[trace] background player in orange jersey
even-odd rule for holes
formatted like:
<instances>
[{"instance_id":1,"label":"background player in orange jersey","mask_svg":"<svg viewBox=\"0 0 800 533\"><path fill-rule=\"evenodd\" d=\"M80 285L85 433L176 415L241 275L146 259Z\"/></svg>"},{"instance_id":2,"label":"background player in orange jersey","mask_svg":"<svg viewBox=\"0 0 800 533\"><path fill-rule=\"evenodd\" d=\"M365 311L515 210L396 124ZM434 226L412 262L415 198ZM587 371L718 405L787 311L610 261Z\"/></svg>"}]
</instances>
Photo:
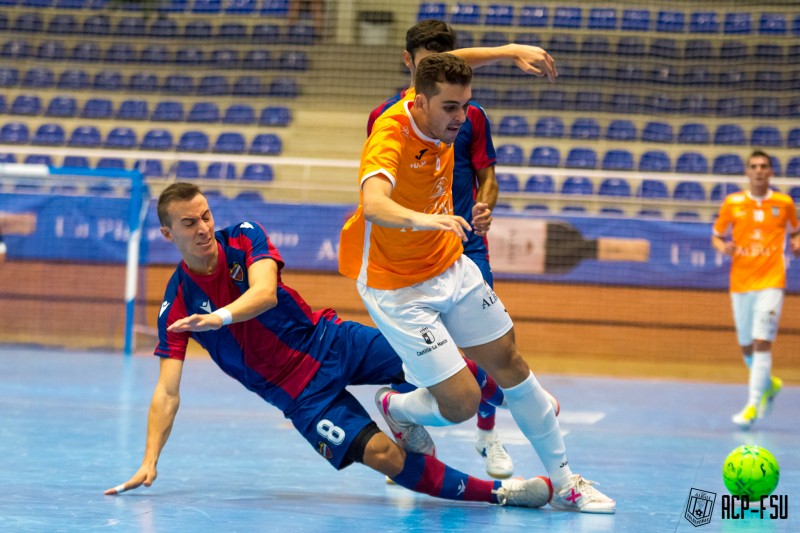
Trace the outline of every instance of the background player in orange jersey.
<instances>
[{"instance_id":1,"label":"background player in orange jersey","mask_svg":"<svg viewBox=\"0 0 800 533\"><path fill-rule=\"evenodd\" d=\"M749 190L732 193L726 197L713 228L712 245L718 252L731 256L730 290L737 335L749 373L749 393L746 407L732 417L734 423L745 429L751 427L755 421L768 415L775 397L783 386L781 380L771 375L772 360L771 347L777 333L783 302L786 283L786 266L784 258L787 226L791 227L790 249L796 255L800 253L800 234L796 209L791 197L770 189L769 184L773 171L770 157L762 151L754 151L747 160L746 172L749 182ZM729 226L733 230L727 239Z\"/></svg>"},{"instance_id":2,"label":"background player in orange jersey","mask_svg":"<svg viewBox=\"0 0 800 533\"><path fill-rule=\"evenodd\" d=\"M570 468L554 407L516 347L512 322L500 299L484 280L476 264L464 256L462 243L471 229L484 234L492 224L491 212L486 203L475 203L470 222L453 213L452 187L454 158L453 143L467 115L471 93L472 70L463 59L447 53L429 56L418 63L412 90L378 118L362 152L359 174L360 205L342 229L339 259L339 272L357 281L357 287L370 316L403 361L406 379L420 388L407 394L381 388L375 400L397 440L408 450L431 454L435 448L423 425L442 426L466 420L476 413L481 393L459 350L487 371L502 388L510 412L548 471L555 491L550 506L563 510L604 513L615 513L615 503Z\"/></svg>"}]
</instances>

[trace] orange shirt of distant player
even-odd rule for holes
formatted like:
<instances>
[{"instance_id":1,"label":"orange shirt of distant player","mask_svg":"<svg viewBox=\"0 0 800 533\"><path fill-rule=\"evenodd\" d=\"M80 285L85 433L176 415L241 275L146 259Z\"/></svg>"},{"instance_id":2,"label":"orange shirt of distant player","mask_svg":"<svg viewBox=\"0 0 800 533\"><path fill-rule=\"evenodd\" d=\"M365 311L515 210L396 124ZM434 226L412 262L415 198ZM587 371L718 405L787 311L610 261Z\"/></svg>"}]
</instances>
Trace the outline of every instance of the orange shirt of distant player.
<instances>
[{"instance_id":1,"label":"orange shirt of distant player","mask_svg":"<svg viewBox=\"0 0 800 533\"><path fill-rule=\"evenodd\" d=\"M792 198L782 193L772 191L765 199L758 201L745 192L739 192L727 196L721 208L713 229L716 235L723 236L729 225L733 226L732 238L736 247L732 260L730 279L730 291L736 293L760 290L768 288L786 288L786 275L785 252L787 223L795 230L798 226L797 214Z\"/></svg>"},{"instance_id":2,"label":"orange shirt of distant player","mask_svg":"<svg viewBox=\"0 0 800 533\"><path fill-rule=\"evenodd\" d=\"M381 175L393 179L392 200L402 206L415 211L433 214L453 214L452 181L454 161L453 147L426 137L417 129L409 110L416 94L413 89L408 91L405 98L387 110L376 122L362 152L359 175L360 185L369 177ZM413 228L387 228L365 221L362 202L356 212L344 225L341 235L339 258L339 270L344 275L360 281L373 288L385 290L407 287L435 277L451 266L463 252L461 242L454 233L442 231L420 231Z\"/></svg>"}]
</instances>

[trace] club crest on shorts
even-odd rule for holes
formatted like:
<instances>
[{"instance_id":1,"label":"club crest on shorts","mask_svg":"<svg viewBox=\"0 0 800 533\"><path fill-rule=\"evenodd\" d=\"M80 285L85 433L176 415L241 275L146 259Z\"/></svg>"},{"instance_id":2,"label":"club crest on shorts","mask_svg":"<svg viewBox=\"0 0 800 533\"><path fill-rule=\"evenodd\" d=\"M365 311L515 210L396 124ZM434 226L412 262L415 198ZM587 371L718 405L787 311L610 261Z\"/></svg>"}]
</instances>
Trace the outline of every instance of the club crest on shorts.
<instances>
[{"instance_id":1,"label":"club crest on shorts","mask_svg":"<svg viewBox=\"0 0 800 533\"><path fill-rule=\"evenodd\" d=\"M319 442L317 448L318 453L326 459L329 460L333 459L333 454L327 443L323 442Z\"/></svg>"},{"instance_id":2,"label":"club crest on shorts","mask_svg":"<svg viewBox=\"0 0 800 533\"><path fill-rule=\"evenodd\" d=\"M691 488L684 515L685 518L696 527L710 523L712 517L713 509L716 497L716 493L698 489Z\"/></svg>"},{"instance_id":3,"label":"club crest on shorts","mask_svg":"<svg viewBox=\"0 0 800 533\"><path fill-rule=\"evenodd\" d=\"M243 281L244 273L244 269L237 263L233 263L229 270L230 276L234 281L239 282Z\"/></svg>"},{"instance_id":4,"label":"club crest on shorts","mask_svg":"<svg viewBox=\"0 0 800 533\"><path fill-rule=\"evenodd\" d=\"M420 333L423 339L426 343L427 344L432 344L435 342L435 338L433 334L428 327L424 327L420 329Z\"/></svg>"}]
</instances>

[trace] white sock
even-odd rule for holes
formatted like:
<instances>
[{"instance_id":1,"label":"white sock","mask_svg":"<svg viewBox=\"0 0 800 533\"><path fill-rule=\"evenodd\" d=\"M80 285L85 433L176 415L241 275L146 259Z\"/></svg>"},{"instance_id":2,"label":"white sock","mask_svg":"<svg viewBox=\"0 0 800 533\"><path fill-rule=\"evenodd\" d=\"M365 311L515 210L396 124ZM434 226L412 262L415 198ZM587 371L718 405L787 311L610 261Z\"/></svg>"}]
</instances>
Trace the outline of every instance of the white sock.
<instances>
[{"instance_id":1,"label":"white sock","mask_svg":"<svg viewBox=\"0 0 800 533\"><path fill-rule=\"evenodd\" d=\"M477 428L476 433L476 439L483 441L494 441L496 438L496 433L494 429L490 430L484 430L480 428Z\"/></svg>"},{"instance_id":2,"label":"white sock","mask_svg":"<svg viewBox=\"0 0 800 533\"><path fill-rule=\"evenodd\" d=\"M754 352L749 378L749 393L748 404L758 406L763 396L769 388L771 384L771 352Z\"/></svg>"},{"instance_id":3,"label":"white sock","mask_svg":"<svg viewBox=\"0 0 800 533\"><path fill-rule=\"evenodd\" d=\"M408 393L399 394L395 394L390 397L389 404L389 414L397 420L403 422L411 422L425 426L445 426L455 424L442 416L437 401L427 388L420 388Z\"/></svg>"},{"instance_id":4,"label":"white sock","mask_svg":"<svg viewBox=\"0 0 800 533\"><path fill-rule=\"evenodd\" d=\"M543 389L531 371L527 379L515 386L508 389L503 389L508 406L513 418L522 432L531 443L547 471L555 490L560 490L566 483L572 473L567 461L565 446L558 422L552 407Z\"/></svg>"}]
</instances>

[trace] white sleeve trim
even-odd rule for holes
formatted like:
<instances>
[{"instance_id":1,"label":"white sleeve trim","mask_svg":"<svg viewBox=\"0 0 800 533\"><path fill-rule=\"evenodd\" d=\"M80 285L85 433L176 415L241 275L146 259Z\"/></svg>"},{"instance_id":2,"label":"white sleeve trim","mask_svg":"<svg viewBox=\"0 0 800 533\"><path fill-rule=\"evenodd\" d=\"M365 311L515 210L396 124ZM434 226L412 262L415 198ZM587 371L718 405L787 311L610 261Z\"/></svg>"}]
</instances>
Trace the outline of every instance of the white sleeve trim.
<instances>
[{"instance_id":1,"label":"white sleeve trim","mask_svg":"<svg viewBox=\"0 0 800 533\"><path fill-rule=\"evenodd\" d=\"M367 179L375 176L380 175L387 177L391 183L393 189L396 185L396 180L394 176L389 172L385 169L381 168L374 171L364 175L361 179L360 184L360 188L363 188L363 185Z\"/></svg>"}]
</instances>

